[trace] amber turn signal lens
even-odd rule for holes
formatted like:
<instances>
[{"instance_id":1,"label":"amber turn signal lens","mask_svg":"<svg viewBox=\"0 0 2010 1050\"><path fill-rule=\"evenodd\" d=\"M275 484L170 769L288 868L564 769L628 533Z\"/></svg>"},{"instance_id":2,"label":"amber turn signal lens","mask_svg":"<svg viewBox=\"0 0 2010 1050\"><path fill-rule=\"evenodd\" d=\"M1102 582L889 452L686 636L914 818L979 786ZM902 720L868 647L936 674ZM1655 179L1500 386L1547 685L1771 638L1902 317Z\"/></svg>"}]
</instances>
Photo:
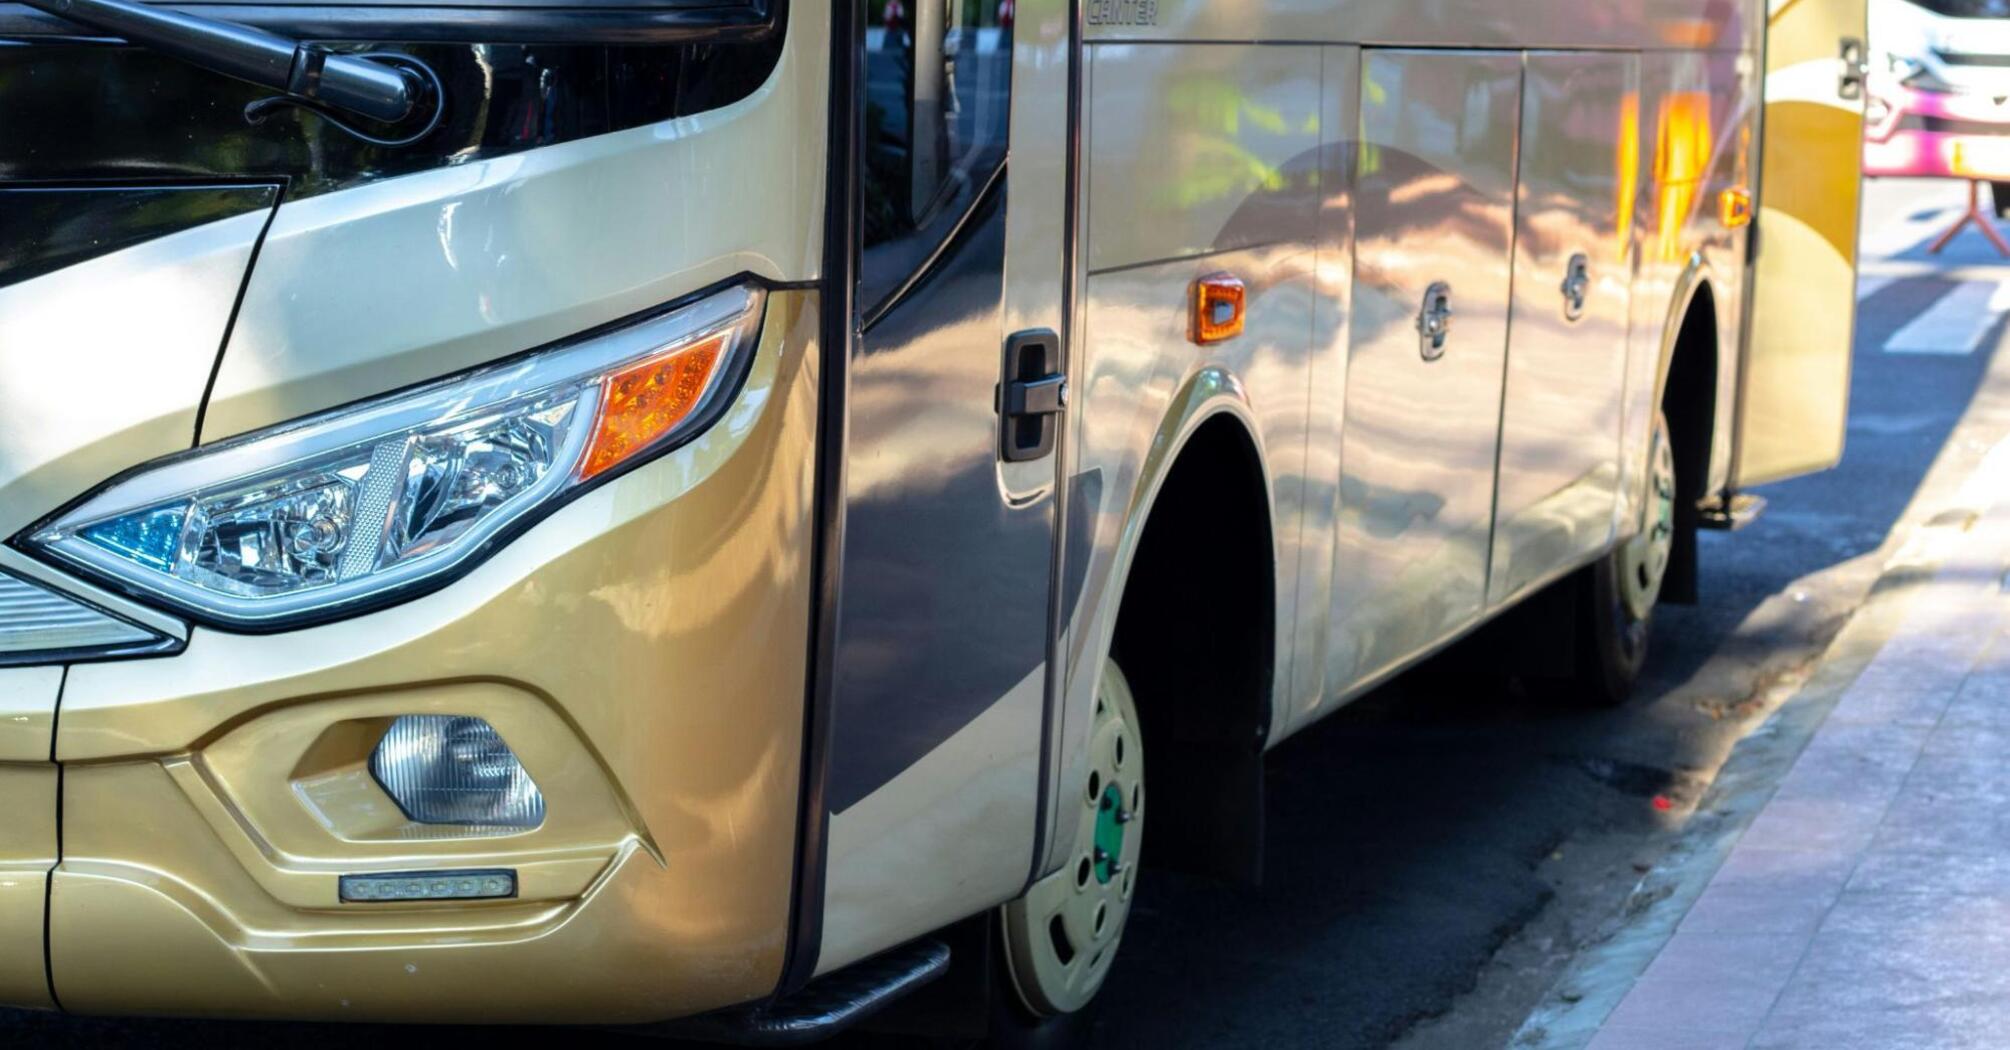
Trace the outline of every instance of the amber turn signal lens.
<instances>
[{"instance_id":1,"label":"amber turn signal lens","mask_svg":"<svg viewBox=\"0 0 2010 1050\"><path fill-rule=\"evenodd\" d=\"M1241 280L1227 273L1218 273L1196 279L1191 290L1189 336L1196 345L1207 345L1231 339L1241 334L1245 323L1246 288Z\"/></svg>"},{"instance_id":2,"label":"amber turn signal lens","mask_svg":"<svg viewBox=\"0 0 2010 1050\"><path fill-rule=\"evenodd\" d=\"M675 428L697 405L706 392L729 336L721 333L645 360L607 378L591 442L579 472L582 479L594 477L644 450Z\"/></svg>"},{"instance_id":3,"label":"amber turn signal lens","mask_svg":"<svg viewBox=\"0 0 2010 1050\"><path fill-rule=\"evenodd\" d=\"M1741 227L1749 223L1752 217L1752 204L1750 192L1740 187L1726 188L1720 194L1720 218L1724 226L1731 228Z\"/></svg>"}]
</instances>

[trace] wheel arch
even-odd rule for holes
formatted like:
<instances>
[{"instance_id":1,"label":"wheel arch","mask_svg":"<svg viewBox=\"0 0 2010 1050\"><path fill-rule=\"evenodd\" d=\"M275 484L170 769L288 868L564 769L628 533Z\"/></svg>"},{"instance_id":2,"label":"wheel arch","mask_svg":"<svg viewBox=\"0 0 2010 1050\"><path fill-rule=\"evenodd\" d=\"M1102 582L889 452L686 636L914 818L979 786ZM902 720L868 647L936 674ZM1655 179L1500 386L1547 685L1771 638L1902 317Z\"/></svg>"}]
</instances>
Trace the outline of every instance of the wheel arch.
<instances>
[{"instance_id":1,"label":"wheel arch","mask_svg":"<svg viewBox=\"0 0 2010 1050\"><path fill-rule=\"evenodd\" d=\"M1674 542L1661 593L1663 601L1689 605L1697 600L1699 588L1697 534L1701 524L1698 503L1713 489L1714 464L1726 450L1720 438L1723 428L1719 403L1720 380L1734 364L1724 359L1728 348L1722 330L1724 317L1713 282L1700 264L1694 263L1686 270L1663 331L1663 340L1652 406L1665 414L1675 455L1678 484Z\"/></svg>"},{"instance_id":2,"label":"wheel arch","mask_svg":"<svg viewBox=\"0 0 2010 1050\"><path fill-rule=\"evenodd\" d=\"M1279 623L1278 554L1272 483L1260 436L1242 387L1228 374L1203 369L1174 400L1127 508L1126 523L1115 566L1103 647L1123 666L1139 708L1155 816L1145 855L1150 864L1253 882L1261 875L1263 819L1262 756L1273 722L1279 639L1287 633Z\"/></svg>"}]
</instances>

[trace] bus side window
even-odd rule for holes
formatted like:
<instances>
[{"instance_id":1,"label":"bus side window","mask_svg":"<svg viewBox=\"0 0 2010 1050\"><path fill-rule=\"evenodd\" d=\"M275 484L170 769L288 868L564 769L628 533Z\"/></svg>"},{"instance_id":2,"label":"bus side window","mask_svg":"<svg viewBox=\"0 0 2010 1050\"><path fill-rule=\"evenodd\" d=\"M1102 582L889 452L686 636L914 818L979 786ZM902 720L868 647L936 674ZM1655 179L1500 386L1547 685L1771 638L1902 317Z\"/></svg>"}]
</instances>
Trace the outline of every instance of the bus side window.
<instances>
[{"instance_id":1,"label":"bus side window","mask_svg":"<svg viewBox=\"0 0 2010 1050\"><path fill-rule=\"evenodd\" d=\"M858 300L866 318L882 312L888 298L922 267L969 209L1005 157L1010 76L1012 0L873 0L868 6L861 184L863 252Z\"/></svg>"}]
</instances>

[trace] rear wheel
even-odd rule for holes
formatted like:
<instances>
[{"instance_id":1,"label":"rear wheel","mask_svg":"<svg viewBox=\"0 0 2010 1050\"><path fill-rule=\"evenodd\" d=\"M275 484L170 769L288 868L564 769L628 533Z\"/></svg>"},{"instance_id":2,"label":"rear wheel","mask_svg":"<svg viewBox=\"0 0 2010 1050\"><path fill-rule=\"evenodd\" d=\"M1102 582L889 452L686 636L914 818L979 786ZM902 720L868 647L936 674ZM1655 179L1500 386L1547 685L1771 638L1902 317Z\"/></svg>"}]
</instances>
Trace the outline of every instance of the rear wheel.
<instances>
[{"instance_id":1,"label":"rear wheel","mask_svg":"<svg viewBox=\"0 0 2010 1050\"><path fill-rule=\"evenodd\" d=\"M1657 410L1648 455L1647 501L1636 534L1579 574L1578 659L1573 691L1581 701L1600 706L1615 706L1626 701L1646 661L1650 620L1672 557L1678 489L1675 456L1665 415Z\"/></svg>"},{"instance_id":2,"label":"rear wheel","mask_svg":"<svg viewBox=\"0 0 2010 1050\"><path fill-rule=\"evenodd\" d=\"M1044 1046L1068 1045L1087 1034L1087 1011L1112 966L1134 896L1145 811L1145 764L1136 706L1125 676L1113 660L1107 660L1100 676L1090 733L1088 778L1072 799L1075 850L1067 866L1034 884L1022 897L999 911L1007 984L993 1022L994 1042Z\"/></svg>"}]
</instances>

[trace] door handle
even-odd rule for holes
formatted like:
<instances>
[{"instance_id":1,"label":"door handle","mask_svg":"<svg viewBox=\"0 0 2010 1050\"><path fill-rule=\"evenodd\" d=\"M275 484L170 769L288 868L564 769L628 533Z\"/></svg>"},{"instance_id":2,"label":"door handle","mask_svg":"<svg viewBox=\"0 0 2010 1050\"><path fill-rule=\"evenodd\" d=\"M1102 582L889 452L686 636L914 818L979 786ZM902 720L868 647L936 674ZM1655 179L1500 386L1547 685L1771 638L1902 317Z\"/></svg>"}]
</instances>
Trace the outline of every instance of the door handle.
<instances>
[{"instance_id":1,"label":"door handle","mask_svg":"<svg viewBox=\"0 0 2010 1050\"><path fill-rule=\"evenodd\" d=\"M1439 281L1431 284L1425 292L1416 323L1419 339L1420 356L1427 362L1435 361L1443 356L1453 321L1453 311L1450 304L1451 288L1447 282Z\"/></svg>"},{"instance_id":2,"label":"door handle","mask_svg":"<svg viewBox=\"0 0 2010 1050\"><path fill-rule=\"evenodd\" d=\"M1589 258L1584 252L1572 255L1567 265L1566 275L1561 285L1564 318L1569 322L1575 322L1581 319L1585 310L1590 282L1589 271Z\"/></svg>"},{"instance_id":3,"label":"door handle","mask_svg":"<svg viewBox=\"0 0 2010 1050\"><path fill-rule=\"evenodd\" d=\"M1048 329L1033 329L1009 335L1005 345L1003 379L998 389L997 408L1000 415L1000 457L1009 463L1042 458L1053 451L1058 430L1058 420L1068 404L1068 389L1061 341L1056 333Z\"/></svg>"},{"instance_id":4,"label":"door handle","mask_svg":"<svg viewBox=\"0 0 2010 1050\"><path fill-rule=\"evenodd\" d=\"M1856 101L1863 98L1869 69L1864 42L1857 37L1845 37L1840 40L1839 59L1841 67L1838 85L1838 96L1843 100Z\"/></svg>"}]
</instances>

